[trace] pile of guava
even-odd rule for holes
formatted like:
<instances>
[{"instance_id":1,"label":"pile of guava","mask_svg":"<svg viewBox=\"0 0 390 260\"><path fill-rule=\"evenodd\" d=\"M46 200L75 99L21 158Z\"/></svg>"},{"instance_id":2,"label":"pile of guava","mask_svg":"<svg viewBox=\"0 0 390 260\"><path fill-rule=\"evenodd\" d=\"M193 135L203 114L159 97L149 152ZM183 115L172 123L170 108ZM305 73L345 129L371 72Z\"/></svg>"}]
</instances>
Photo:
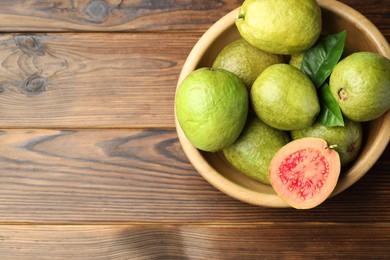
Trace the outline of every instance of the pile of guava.
<instances>
[{"instance_id":1,"label":"pile of guava","mask_svg":"<svg viewBox=\"0 0 390 260\"><path fill-rule=\"evenodd\" d=\"M316 207L328 198L336 186L342 167L346 167L358 157L363 138L362 124L380 117L390 109L390 60L380 54L369 52L346 53L345 42L348 30L329 35L321 35L322 23L321 10L315 0L244 0L235 22L241 37L225 46L218 55L211 66L196 69L185 78L177 89L175 108L177 119L186 137L196 148L208 152L221 152L229 163L240 172L259 182L272 186L276 193L291 206L298 209L304 209Z\"/></svg>"}]
</instances>

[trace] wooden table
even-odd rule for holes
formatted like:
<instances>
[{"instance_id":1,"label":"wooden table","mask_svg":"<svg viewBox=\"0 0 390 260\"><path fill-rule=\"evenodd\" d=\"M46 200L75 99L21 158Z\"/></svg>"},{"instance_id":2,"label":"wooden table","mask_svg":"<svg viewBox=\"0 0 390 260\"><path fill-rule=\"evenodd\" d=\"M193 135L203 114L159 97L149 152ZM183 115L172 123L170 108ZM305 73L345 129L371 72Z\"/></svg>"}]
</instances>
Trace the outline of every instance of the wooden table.
<instances>
[{"instance_id":1,"label":"wooden table","mask_svg":"<svg viewBox=\"0 0 390 260\"><path fill-rule=\"evenodd\" d=\"M225 195L206 182L192 167L182 150L175 131L173 107L175 87L182 66L192 47L209 26L243 2L238 0L199 0L195 1L175 0L166 1L154 0L72 0L64 1L19 0L0 2L0 191L0 259L241 259L390 259L390 151L389 147L368 174L351 188L315 209L304 211L265 208L248 205ZM342 0L369 18L389 40L390 36L390 0Z\"/></svg>"}]
</instances>

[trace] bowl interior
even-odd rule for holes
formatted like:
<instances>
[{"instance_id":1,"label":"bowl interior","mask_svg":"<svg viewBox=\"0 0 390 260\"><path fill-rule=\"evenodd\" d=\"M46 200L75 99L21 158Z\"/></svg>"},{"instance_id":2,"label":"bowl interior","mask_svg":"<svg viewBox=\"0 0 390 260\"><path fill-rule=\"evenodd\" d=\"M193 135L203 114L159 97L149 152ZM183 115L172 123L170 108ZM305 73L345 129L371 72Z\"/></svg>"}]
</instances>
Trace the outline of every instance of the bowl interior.
<instances>
[{"instance_id":1,"label":"bowl interior","mask_svg":"<svg viewBox=\"0 0 390 260\"><path fill-rule=\"evenodd\" d=\"M242 201L255 205L271 207L287 207L288 205L279 198L273 190L271 186L262 184L247 177L236 170L226 161L221 153L210 153L201 151L192 146L185 136L176 119L176 125L179 139L186 154L196 170L211 184L228 195ZM318 2L322 9L323 23L323 34L330 34L339 32L343 30L347 30L346 46L352 51L367 51L376 52L390 58L390 49L386 40L373 24L358 12L343 4L332 0L323 0ZM353 164L343 170L337 185L332 195L333 196L348 188L365 174L374 164L388 144L390 137L390 111L380 118L371 122L364 124L364 142L359 156ZM217 55L227 44L240 37L239 33L234 23L238 8L221 19L207 31L193 48L184 65L178 82L178 86L189 73L195 69L203 67L210 67Z\"/></svg>"}]
</instances>

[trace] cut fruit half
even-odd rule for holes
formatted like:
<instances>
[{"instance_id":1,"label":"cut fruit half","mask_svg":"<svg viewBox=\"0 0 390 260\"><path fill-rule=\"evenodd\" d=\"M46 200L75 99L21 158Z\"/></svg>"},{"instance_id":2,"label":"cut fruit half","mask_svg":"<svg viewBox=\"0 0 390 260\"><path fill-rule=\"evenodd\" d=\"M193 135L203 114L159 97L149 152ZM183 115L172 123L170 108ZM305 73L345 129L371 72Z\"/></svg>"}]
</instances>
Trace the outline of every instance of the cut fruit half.
<instances>
[{"instance_id":1,"label":"cut fruit half","mask_svg":"<svg viewBox=\"0 0 390 260\"><path fill-rule=\"evenodd\" d=\"M306 209L313 208L319 205L327 199L334 189L337 183L340 173L340 159L338 153L329 147L325 140L318 138L302 138L293 141L282 147L276 154L271 161L269 170L270 176L270 182L276 193L287 203L291 206L298 209Z\"/></svg>"}]
</instances>

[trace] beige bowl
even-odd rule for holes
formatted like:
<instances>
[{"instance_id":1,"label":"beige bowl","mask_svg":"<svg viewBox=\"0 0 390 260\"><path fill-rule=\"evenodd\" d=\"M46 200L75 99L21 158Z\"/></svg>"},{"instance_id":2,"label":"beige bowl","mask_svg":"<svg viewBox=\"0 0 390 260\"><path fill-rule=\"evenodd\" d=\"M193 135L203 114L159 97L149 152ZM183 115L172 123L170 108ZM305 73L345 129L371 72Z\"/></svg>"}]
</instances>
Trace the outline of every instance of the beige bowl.
<instances>
[{"instance_id":1,"label":"beige bowl","mask_svg":"<svg viewBox=\"0 0 390 260\"><path fill-rule=\"evenodd\" d=\"M221 153L211 153L200 151L193 146L185 136L176 118L176 126L179 139L186 155L194 167L210 184L231 197L250 204L267 207L289 207L275 192L271 186L262 184L247 177L236 170L226 162ZM374 25L364 16L345 4L331 0L317 0L322 10L323 22L323 34L329 34L347 30L346 44L354 51L370 51L379 53L390 59L390 48L388 42ZM336 187L331 196L333 196L343 191L355 183L370 170L385 149L390 139L390 110L385 115L374 121L365 124L364 140L360 155L351 167L343 171ZM238 12L238 8L222 18L207 30L194 47L188 57L182 69L178 82L178 87L186 76L194 70L201 67L210 67L213 61L222 48L240 36L235 25L235 19Z\"/></svg>"}]
</instances>

